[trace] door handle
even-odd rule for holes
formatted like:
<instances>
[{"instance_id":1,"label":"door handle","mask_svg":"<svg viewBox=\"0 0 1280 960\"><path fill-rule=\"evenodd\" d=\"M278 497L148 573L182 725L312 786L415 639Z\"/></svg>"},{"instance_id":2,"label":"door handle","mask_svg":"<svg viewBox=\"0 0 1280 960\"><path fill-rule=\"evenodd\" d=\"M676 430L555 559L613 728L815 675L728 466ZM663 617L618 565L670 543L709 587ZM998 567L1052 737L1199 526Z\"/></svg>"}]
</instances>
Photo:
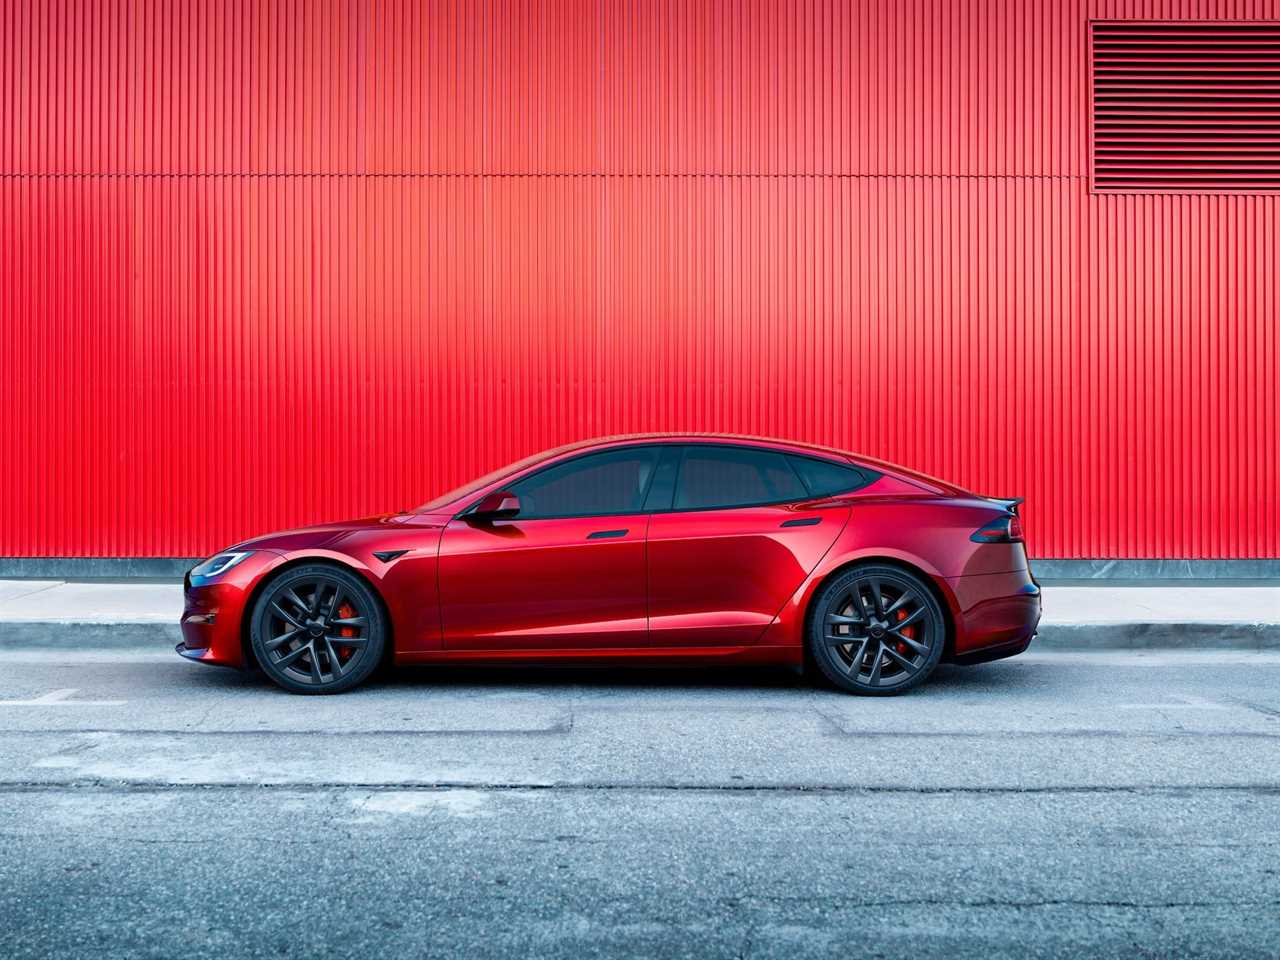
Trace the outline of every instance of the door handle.
<instances>
[{"instance_id":1,"label":"door handle","mask_svg":"<svg viewBox=\"0 0 1280 960\"><path fill-rule=\"evenodd\" d=\"M817 525L821 522L821 517L812 517L810 518L803 518L787 520L781 523L780 526L785 528L790 527L797 527Z\"/></svg>"},{"instance_id":2,"label":"door handle","mask_svg":"<svg viewBox=\"0 0 1280 960\"><path fill-rule=\"evenodd\" d=\"M612 530L602 530L593 532L587 535L587 539L596 539L617 538L625 536L630 531L627 529L616 529Z\"/></svg>"}]
</instances>

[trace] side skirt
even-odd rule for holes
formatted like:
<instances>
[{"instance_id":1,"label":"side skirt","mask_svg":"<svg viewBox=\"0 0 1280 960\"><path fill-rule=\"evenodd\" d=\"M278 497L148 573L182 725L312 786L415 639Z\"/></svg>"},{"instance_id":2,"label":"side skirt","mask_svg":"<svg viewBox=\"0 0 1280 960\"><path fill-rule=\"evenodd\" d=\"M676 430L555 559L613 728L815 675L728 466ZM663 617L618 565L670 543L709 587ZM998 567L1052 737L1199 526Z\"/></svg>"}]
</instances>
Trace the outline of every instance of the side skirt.
<instances>
[{"instance_id":1,"label":"side skirt","mask_svg":"<svg viewBox=\"0 0 1280 960\"><path fill-rule=\"evenodd\" d=\"M736 647L605 648L486 650L437 650L396 652L395 660L396 665L443 663L460 663L493 664L519 662L530 663L624 663L637 665L706 664L768 664L799 665L803 663L803 649L795 646L740 646Z\"/></svg>"}]
</instances>

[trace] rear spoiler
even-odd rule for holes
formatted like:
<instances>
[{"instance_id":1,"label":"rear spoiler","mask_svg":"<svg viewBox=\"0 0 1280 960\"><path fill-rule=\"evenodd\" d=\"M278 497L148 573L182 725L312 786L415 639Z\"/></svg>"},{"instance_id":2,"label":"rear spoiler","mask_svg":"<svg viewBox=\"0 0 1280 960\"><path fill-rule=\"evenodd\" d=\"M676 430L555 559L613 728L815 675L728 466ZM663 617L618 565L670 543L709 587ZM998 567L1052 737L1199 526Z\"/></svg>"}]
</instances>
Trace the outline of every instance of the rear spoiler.
<instances>
[{"instance_id":1,"label":"rear spoiler","mask_svg":"<svg viewBox=\"0 0 1280 960\"><path fill-rule=\"evenodd\" d=\"M1024 502L1025 498L1020 497L1007 499L1003 498L995 498L989 497L984 499L986 499L1001 506L1013 515L1017 515L1017 509L1018 505Z\"/></svg>"}]
</instances>

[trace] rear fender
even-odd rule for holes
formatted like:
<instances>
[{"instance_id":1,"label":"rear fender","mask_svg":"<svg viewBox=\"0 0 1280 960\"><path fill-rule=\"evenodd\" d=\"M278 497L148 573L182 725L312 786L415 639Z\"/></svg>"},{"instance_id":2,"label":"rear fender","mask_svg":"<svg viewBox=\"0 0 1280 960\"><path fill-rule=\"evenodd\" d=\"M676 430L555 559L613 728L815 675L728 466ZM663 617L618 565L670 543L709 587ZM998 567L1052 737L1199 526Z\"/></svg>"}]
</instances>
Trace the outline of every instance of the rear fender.
<instances>
[{"instance_id":1,"label":"rear fender","mask_svg":"<svg viewBox=\"0 0 1280 960\"><path fill-rule=\"evenodd\" d=\"M963 628L958 601L951 586L934 565L924 558L901 550L865 547L857 549L832 550L792 596L766 630L760 642L769 645L803 647L806 642L807 616L814 597L830 580L856 565L879 562L901 567L923 578L941 602L949 622L948 648L953 648L957 642L963 647Z\"/></svg>"}]
</instances>

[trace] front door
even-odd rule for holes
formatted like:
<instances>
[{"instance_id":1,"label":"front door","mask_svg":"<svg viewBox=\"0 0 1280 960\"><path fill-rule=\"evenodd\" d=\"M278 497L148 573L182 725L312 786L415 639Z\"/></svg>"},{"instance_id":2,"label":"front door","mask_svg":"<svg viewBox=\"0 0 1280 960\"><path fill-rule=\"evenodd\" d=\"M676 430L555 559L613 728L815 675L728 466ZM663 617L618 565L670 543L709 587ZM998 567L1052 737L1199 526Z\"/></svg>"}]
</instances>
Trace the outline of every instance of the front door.
<instances>
[{"instance_id":1,"label":"front door","mask_svg":"<svg viewBox=\"0 0 1280 960\"><path fill-rule=\"evenodd\" d=\"M648 517L641 509L653 475L658 451L650 446L616 449L563 461L521 480L509 488L520 499L520 513L509 519L481 520L464 515L450 521L442 537L439 559L441 615L445 649L501 651L644 647L647 643L645 539Z\"/></svg>"}]
</instances>

